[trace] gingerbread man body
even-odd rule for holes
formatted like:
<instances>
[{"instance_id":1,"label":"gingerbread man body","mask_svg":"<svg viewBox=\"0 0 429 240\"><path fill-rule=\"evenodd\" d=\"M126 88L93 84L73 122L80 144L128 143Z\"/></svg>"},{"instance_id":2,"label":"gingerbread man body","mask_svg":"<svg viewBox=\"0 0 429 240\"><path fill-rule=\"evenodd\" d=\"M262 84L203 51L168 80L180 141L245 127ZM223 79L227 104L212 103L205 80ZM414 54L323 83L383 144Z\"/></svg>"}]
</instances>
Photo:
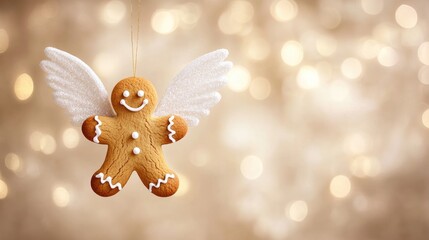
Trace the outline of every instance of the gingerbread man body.
<instances>
[{"instance_id":1,"label":"gingerbread man body","mask_svg":"<svg viewBox=\"0 0 429 240\"><path fill-rule=\"evenodd\" d=\"M101 196L112 196L121 190L126 184L133 171L137 172L144 185L155 195L165 197L173 195L179 187L179 180L177 174L169 168L164 159L162 145L178 141L186 135L187 125L184 119L176 115L172 115L161 117L152 117L153 113L157 104L157 96L156 91L151 82L141 78L130 77L118 82L112 91L111 102L117 116L113 117L99 116L93 116L88 118L83 122L82 131L86 138L96 143L108 145L106 158L100 169L93 174L91 181L92 190Z\"/></svg>"}]
</instances>

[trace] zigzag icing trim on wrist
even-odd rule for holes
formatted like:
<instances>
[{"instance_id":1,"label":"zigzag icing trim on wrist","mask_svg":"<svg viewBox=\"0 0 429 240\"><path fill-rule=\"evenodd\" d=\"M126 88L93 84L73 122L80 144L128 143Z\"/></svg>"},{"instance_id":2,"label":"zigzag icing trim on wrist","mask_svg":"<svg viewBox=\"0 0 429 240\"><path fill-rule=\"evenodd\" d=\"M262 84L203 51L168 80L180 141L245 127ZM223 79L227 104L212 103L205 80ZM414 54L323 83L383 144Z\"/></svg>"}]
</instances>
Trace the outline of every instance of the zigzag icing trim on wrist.
<instances>
[{"instance_id":1,"label":"zigzag icing trim on wrist","mask_svg":"<svg viewBox=\"0 0 429 240\"><path fill-rule=\"evenodd\" d=\"M149 191L152 192L152 187L159 188L161 184L162 182L162 184L166 184L167 183L169 178L175 178L175 175L173 174L166 174L165 177L165 179L158 179L156 186L154 183L150 183L149 186Z\"/></svg>"},{"instance_id":2,"label":"zigzag icing trim on wrist","mask_svg":"<svg viewBox=\"0 0 429 240\"><path fill-rule=\"evenodd\" d=\"M98 139L102 132L100 128L100 127L102 124L101 120L99 120L98 116L95 116L94 118L97 123L98 123L95 127L95 131L96 135L93 139L93 140L95 143L99 143L99 139Z\"/></svg>"},{"instance_id":3,"label":"zigzag icing trim on wrist","mask_svg":"<svg viewBox=\"0 0 429 240\"><path fill-rule=\"evenodd\" d=\"M105 180L104 178L104 174L100 172L100 173L95 176L96 178L100 178L101 183L103 184L108 181L110 188L114 189L115 188L119 188L117 189L122 190L122 186L121 183L112 184L112 177L108 176Z\"/></svg>"},{"instance_id":4,"label":"zigzag icing trim on wrist","mask_svg":"<svg viewBox=\"0 0 429 240\"><path fill-rule=\"evenodd\" d=\"M176 141L173 136L173 135L177 132L173 130L172 127L174 125L173 118L174 120L174 115L173 115L167 120L169 120L169 124L167 128L170 133L171 134L168 134L169 139L174 143L175 141L176 143Z\"/></svg>"}]
</instances>

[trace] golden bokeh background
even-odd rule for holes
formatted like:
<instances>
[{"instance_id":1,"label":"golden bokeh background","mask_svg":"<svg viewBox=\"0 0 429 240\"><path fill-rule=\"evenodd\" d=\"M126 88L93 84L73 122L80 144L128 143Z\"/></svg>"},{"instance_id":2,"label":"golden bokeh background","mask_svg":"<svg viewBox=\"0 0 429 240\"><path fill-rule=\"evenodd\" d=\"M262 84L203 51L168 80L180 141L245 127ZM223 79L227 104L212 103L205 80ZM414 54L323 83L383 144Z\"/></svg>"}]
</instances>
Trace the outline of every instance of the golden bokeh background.
<instances>
[{"instance_id":1,"label":"golden bokeh background","mask_svg":"<svg viewBox=\"0 0 429 240\"><path fill-rule=\"evenodd\" d=\"M396 240L429 238L429 55L429 4L427 0L234 0L230 1L150 0L141 2L140 48L137 74L153 81L161 97L172 78L192 59L218 48L227 48L235 65L229 75L229 85L222 90L223 100L180 142L164 147L168 163L180 174L181 183L179 192L171 198L159 198L149 193L134 173L123 192L109 198L98 197L90 188L90 178L103 162L106 148L83 139L79 126L72 126L67 112L56 105L38 63L44 58L43 49L48 46L57 47L79 57L94 69L110 92L116 82L132 74L130 30L131 22L131 1L107 0L84 1L48 0L2 0L0 4L0 133L0 239L241 239Z\"/></svg>"}]
</instances>

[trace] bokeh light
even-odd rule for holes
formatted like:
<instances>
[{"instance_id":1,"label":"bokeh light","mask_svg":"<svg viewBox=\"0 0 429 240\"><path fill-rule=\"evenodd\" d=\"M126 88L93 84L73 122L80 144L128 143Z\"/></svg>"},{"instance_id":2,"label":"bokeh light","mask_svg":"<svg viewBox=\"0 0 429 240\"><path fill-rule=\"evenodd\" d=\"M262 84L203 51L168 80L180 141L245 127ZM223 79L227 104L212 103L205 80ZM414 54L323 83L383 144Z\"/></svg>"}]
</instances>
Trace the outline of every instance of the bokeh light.
<instances>
[{"instance_id":1,"label":"bokeh light","mask_svg":"<svg viewBox=\"0 0 429 240\"><path fill-rule=\"evenodd\" d=\"M320 84L320 78L317 69L311 66L302 66L299 71L297 77L297 82L299 87L303 89L312 89L317 88Z\"/></svg>"},{"instance_id":2,"label":"bokeh light","mask_svg":"<svg viewBox=\"0 0 429 240\"><path fill-rule=\"evenodd\" d=\"M19 172L22 168L22 162L20 158L17 154L13 153L8 153L5 157L5 164L7 168L14 172Z\"/></svg>"},{"instance_id":3,"label":"bokeh light","mask_svg":"<svg viewBox=\"0 0 429 240\"><path fill-rule=\"evenodd\" d=\"M125 16L127 11L124 2L117 0L111 0L113 1L108 1L105 5L101 10L100 15L100 19L106 23L108 24L115 25L122 21Z\"/></svg>"},{"instance_id":4,"label":"bokeh light","mask_svg":"<svg viewBox=\"0 0 429 240\"><path fill-rule=\"evenodd\" d=\"M62 187L57 187L53 190L52 195L52 199L55 205L62 208L62 207L66 207L69 204L70 200L70 194L68 190L66 188Z\"/></svg>"},{"instance_id":5,"label":"bokeh light","mask_svg":"<svg viewBox=\"0 0 429 240\"><path fill-rule=\"evenodd\" d=\"M281 50L281 56L283 60L287 65L294 66L300 64L303 59L304 55L303 47L302 46L299 42L295 41L292 40L285 43L284 44Z\"/></svg>"},{"instance_id":6,"label":"bokeh light","mask_svg":"<svg viewBox=\"0 0 429 240\"><path fill-rule=\"evenodd\" d=\"M349 179L349 178L343 175L337 175L339 176L335 176L331 181L330 186L330 191L333 196L337 198L344 198L350 193L351 187L351 183Z\"/></svg>"},{"instance_id":7,"label":"bokeh light","mask_svg":"<svg viewBox=\"0 0 429 240\"><path fill-rule=\"evenodd\" d=\"M424 65L429 65L429 42L425 42L421 44L418 49L418 57L421 63L426 64Z\"/></svg>"},{"instance_id":8,"label":"bokeh light","mask_svg":"<svg viewBox=\"0 0 429 240\"><path fill-rule=\"evenodd\" d=\"M307 203L305 201L299 200L292 203L289 208L288 215L290 218L292 220L296 222L302 222L307 217L308 211Z\"/></svg>"},{"instance_id":9,"label":"bokeh light","mask_svg":"<svg viewBox=\"0 0 429 240\"><path fill-rule=\"evenodd\" d=\"M362 65L360 61L358 59L354 58L348 58L344 60L341 65L341 71L343 75L350 79L355 79L359 77L361 75L362 71Z\"/></svg>"},{"instance_id":10,"label":"bokeh light","mask_svg":"<svg viewBox=\"0 0 429 240\"><path fill-rule=\"evenodd\" d=\"M248 70L244 67L239 65L235 65L228 74L228 87L233 91L238 92L242 92L246 90L249 86L251 80L251 76Z\"/></svg>"},{"instance_id":11,"label":"bokeh light","mask_svg":"<svg viewBox=\"0 0 429 240\"><path fill-rule=\"evenodd\" d=\"M250 95L254 98L258 100L262 100L267 99L271 92L271 86L270 82L266 79L262 77L256 77L251 81L249 89Z\"/></svg>"},{"instance_id":12,"label":"bokeh light","mask_svg":"<svg viewBox=\"0 0 429 240\"><path fill-rule=\"evenodd\" d=\"M394 49L390 47L383 47L379 52L379 53L377 58L379 63L383 66L387 67L391 67L397 64L399 56L398 55Z\"/></svg>"},{"instance_id":13,"label":"bokeh light","mask_svg":"<svg viewBox=\"0 0 429 240\"><path fill-rule=\"evenodd\" d=\"M177 191L174 196L179 197L186 195L189 192L190 188L190 182L186 175L179 173L180 179L179 189Z\"/></svg>"},{"instance_id":14,"label":"bokeh light","mask_svg":"<svg viewBox=\"0 0 429 240\"><path fill-rule=\"evenodd\" d=\"M412 28L416 26L418 20L418 16L416 10L412 7L408 5L403 4L398 7L396 11L395 16L396 21L401 27L406 28Z\"/></svg>"},{"instance_id":15,"label":"bokeh light","mask_svg":"<svg viewBox=\"0 0 429 240\"><path fill-rule=\"evenodd\" d=\"M358 177L364 178L365 177L373 177L377 176L380 170L380 165L376 158L365 156L358 156L351 161L350 166L350 170L352 174Z\"/></svg>"},{"instance_id":16,"label":"bokeh light","mask_svg":"<svg viewBox=\"0 0 429 240\"><path fill-rule=\"evenodd\" d=\"M244 33L251 28L251 21L254 14L254 10L253 6L250 2L242 0L236 0L231 2L230 3L227 9L221 15L218 20L218 26L221 31L225 34L231 35L234 34L239 34Z\"/></svg>"},{"instance_id":17,"label":"bokeh light","mask_svg":"<svg viewBox=\"0 0 429 240\"><path fill-rule=\"evenodd\" d=\"M8 49L9 45L9 36L6 30L4 29L0 29L0 54L5 52Z\"/></svg>"},{"instance_id":18,"label":"bokeh light","mask_svg":"<svg viewBox=\"0 0 429 240\"><path fill-rule=\"evenodd\" d=\"M382 0L361 0L361 6L364 12L370 15L375 15L380 14L383 9L383 7L384 5Z\"/></svg>"},{"instance_id":19,"label":"bokeh light","mask_svg":"<svg viewBox=\"0 0 429 240\"><path fill-rule=\"evenodd\" d=\"M247 179L252 180L259 178L263 171L263 164L260 158L252 155L246 157L241 161L241 165L240 167L242 175Z\"/></svg>"},{"instance_id":20,"label":"bokeh light","mask_svg":"<svg viewBox=\"0 0 429 240\"><path fill-rule=\"evenodd\" d=\"M154 12L151 19L151 25L154 31L160 34L169 34L176 30L179 24L179 19L175 11L171 10L163 9L161 9Z\"/></svg>"},{"instance_id":21,"label":"bokeh light","mask_svg":"<svg viewBox=\"0 0 429 240\"><path fill-rule=\"evenodd\" d=\"M423 113L421 118L423 125L427 128L429 128L429 109L426 109Z\"/></svg>"},{"instance_id":22,"label":"bokeh light","mask_svg":"<svg viewBox=\"0 0 429 240\"><path fill-rule=\"evenodd\" d=\"M79 144L79 140L80 134L73 128L68 128L64 130L62 137L63 143L65 147L70 148L75 148Z\"/></svg>"},{"instance_id":23,"label":"bokeh light","mask_svg":"<svg viewBox=\"0 0 429 240\"><path fill-rule=\"evenodd\" d=\"M24 73L20 75L19 75L15 82L14 87L14 91L16 96L19 100L24 101L31 97L32 93L33 95L34 86L33 81L30 75Z\"/></svg>"},{"instance_id":24,"label":"bokeh light","mask_svg":"<svg viewBox=\"0 0 429 240\"><path fill-rule=\"evenodd\" d=\"M279 0L272 3L271 6L270 10L271 14L277 21L282 22L289 21L293 19L297 16L298 12L298 6L295 1L291 0Z\"/></svg>"},{"instance_id":25,"label":"bokeh light","mask_svg":"<svg viewBox=\"0 0 429 240\"><path fill-rule=\"evenodd\" d=\"M8 187L6 183L0 179L0 199L3 199L7 197L8 193Z\"/></svg>"}]
</instances>

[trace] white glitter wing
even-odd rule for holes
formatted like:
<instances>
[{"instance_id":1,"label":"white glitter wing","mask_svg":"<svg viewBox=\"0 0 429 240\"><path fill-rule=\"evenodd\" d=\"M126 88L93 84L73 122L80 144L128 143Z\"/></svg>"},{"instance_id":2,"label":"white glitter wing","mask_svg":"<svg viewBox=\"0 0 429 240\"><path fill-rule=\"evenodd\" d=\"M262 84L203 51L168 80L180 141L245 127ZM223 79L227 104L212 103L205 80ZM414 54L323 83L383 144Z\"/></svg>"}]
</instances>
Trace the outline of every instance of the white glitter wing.
<instances>
[{"instance_id":1,"label":"white glitter wing","mask_svg":"<svg viewBox=\"0 0 429 240\"><path fill-rule=\"evenodd\" d=\"M114 113L110 105L107 91L99 78L88 65L76 57L68 53L52 47L46 47L45 52L48 59L41 62L41 67L47 74L46 80L50 87L54 90L53 94L57 103L71 114L73 123L80 124L87 118L92 115L113 116Z\"/></svg>"},{"instance_id":2,"label":"white glitter wing","mask_svg":"<svg viewBox=\"0 0 429 240\"><path fill-rule=\"evenodd\" d=\"M226 75L233 66L231 62L225 60L229 53L227 49L219 49L195 59L182 70L173 80L167 90L165 95L160 102L155 112L155 116L162 116L171 114L175 114L184 118L189 126L194 126L198 125L200 116L208 115L210 108L220 101L221 96L218 90L227 83Z\"/></svg>"}]
</instances>

